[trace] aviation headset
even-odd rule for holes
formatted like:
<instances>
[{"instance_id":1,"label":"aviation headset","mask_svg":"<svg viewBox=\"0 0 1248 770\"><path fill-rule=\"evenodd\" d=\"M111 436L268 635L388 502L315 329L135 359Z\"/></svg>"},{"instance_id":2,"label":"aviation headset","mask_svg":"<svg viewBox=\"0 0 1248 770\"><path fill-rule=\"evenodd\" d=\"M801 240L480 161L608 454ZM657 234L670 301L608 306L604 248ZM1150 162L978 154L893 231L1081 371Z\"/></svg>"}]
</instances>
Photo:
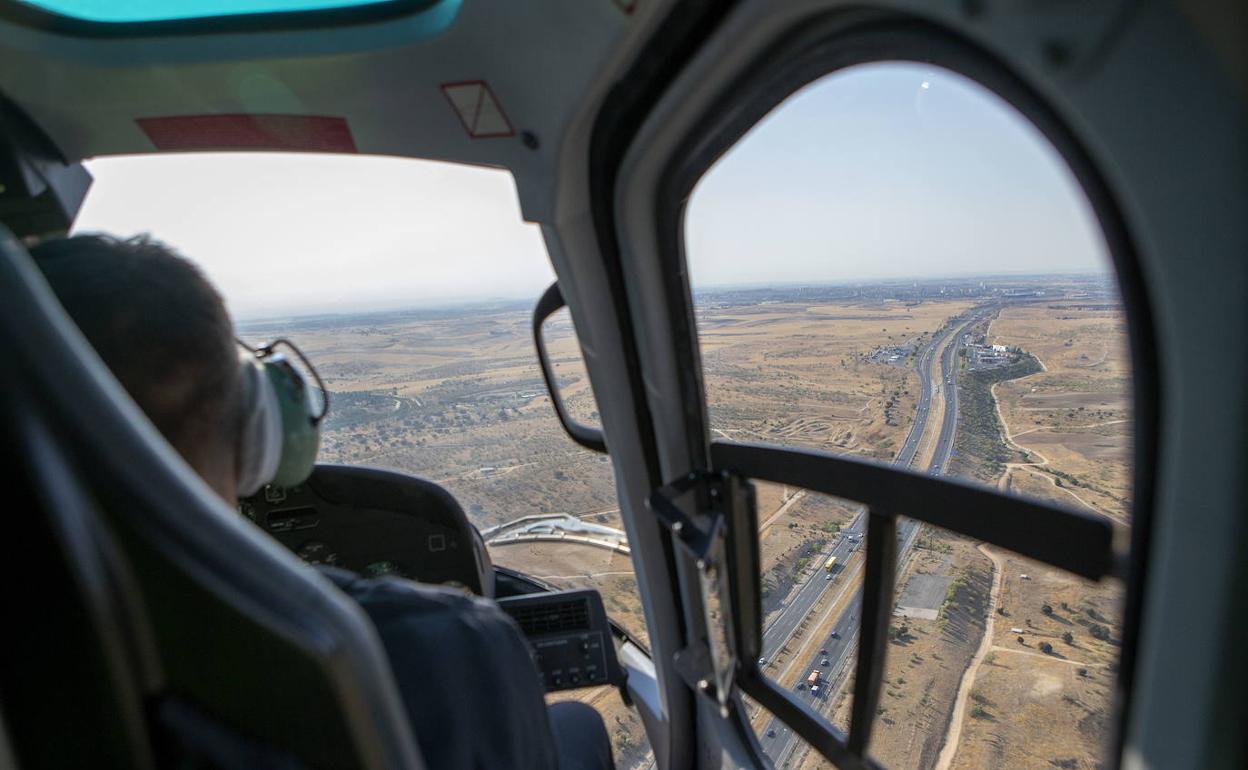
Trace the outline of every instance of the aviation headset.
<instances>
[{"instance_id":1,"label":"aviation headset","mask_svg":"<svg viewBox=\"0 0 1248 770\"><path fill-rule=\"evenodd\" d=\"M262 347L252 348L240 340L241 422L238 487L240 496L251 496L267 484L291 486L303 482L311 474L319 446L319 426L328 410L328 393L319 375L295 345L286 339L279 339ZM315 393L287 355L275 350L280 346L288 347L314 379L319 394Z\"/></svg>"}]
</instances>

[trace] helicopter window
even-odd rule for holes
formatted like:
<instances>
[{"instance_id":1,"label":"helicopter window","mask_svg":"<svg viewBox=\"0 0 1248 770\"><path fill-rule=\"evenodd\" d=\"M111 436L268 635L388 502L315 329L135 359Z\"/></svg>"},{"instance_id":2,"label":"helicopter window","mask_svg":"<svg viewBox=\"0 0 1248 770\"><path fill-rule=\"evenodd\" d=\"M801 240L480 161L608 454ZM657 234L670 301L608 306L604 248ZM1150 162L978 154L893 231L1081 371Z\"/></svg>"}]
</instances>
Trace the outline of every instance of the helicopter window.
<instances>
[{"instance_id":1,"label":"helicopter window","mask_svg":"<svg viewBox=\"0 0 1248 770\"><path fill-rule=\"evenodd\" d=\"M776 107L718 160L698 183L685 210L685 236L712 439L805 448L870 460L925 475L958 479L1024 499L1091 513L1110 521L1121 550L1129 540L1133 483L1133 396L1126 318L1104 234L1072 170L1040 131L1003 99L966 77L930 64L896 62L851 66L813 82ZM1093 582L904 516L897 523L899 554L882 683L868 751L887 767L1022 765L1040 759L1060 768L1105 763L1112 729L1115 674L1121 649L1124 592L1119 581ZM854 653L838 627L862 591L853 551L863 549L862 506L760 481L758 499L765 618L762 673L786 687L813 678L804 695L829 722L847 729L853 671L837 668ZM754 722L764 749L777 765L820 767L818 755L788 729L759 716ZM788 607L804 606L811 595L833 609L809 612L782 639L768 637ZM772 587L769 576L778 569L792 577ZM796 656L799 662L777 670L776 659Z\"/></svg>"},{"instance_id":2,"label":"helicopter window","mask_svg":"<svg viewBox=\"0 0 1248 770\"><path fill-rule=\"evenodd\" d=\"M534 302L554 277L538 229L521 221L513 180L506 172L436 162L355 156L229 153L100 159L89 163L95 182L75 226L75 232L104 231L121 237L150 232L199 264L226 299L242 339L254 343L285 337L295 341L327 383L330 407L322 432L320 461L385 468L422 476L450 489L487 540L493 562L560 588L598 588L611 618L644 643L646 631L608 458L579 448L565 435L552 410L536 359L530 325ZM569 405L577 416L589 422L597 413L567 311L548 322L546 334ZM641 761L649 747L638 715L605 689L564 692L557 697L588 700L604 713L622 766Z\"/></svg>"}]
</instances>

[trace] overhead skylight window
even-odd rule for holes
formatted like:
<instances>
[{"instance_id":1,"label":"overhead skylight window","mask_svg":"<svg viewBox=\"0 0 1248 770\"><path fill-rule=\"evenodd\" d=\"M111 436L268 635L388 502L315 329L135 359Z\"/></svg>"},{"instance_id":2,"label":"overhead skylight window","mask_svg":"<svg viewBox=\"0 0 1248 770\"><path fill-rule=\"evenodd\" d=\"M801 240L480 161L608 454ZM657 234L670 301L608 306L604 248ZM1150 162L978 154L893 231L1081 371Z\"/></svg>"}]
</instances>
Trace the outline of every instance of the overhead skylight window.
<instances>
[{"instance_id":1,"label":"overhead skylight window","mask_svg":"<svg viewBox=\"0 0 1248 770\"><path fill-rule=\"evenodd\" d=\"M355 7L403 4L416 5L428 5L433 3L410 3L405 0L17 0L21 4L28 5L53 14L89 22L108 23L135 23L228 17L241 15L319 11Z\"/></svg>"}]
</instances>

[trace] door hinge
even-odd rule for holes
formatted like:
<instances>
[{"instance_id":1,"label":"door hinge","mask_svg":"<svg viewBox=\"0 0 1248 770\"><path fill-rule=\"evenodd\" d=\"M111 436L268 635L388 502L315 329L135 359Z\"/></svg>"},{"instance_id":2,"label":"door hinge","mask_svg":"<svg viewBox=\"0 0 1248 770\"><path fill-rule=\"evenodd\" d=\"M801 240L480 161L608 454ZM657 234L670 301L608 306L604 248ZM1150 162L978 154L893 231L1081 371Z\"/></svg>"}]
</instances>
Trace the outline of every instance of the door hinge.
<instances>
[{"instance_id":1,"label":"door hinge","mask_svg":"<svg viewBox=\"0 0 1248 770\"><path fill-rule=\"evenodd\" d=\"M649 507L672 534L674 540L693 560L697 568L703 619L706 631L705 655L691 647L682 656L681 674L695 690L716 700L722 714L727 715L740 659L742 634L751 632L742 623L750 623L756 613L740 613L742 578L756 582L757 575L734 575L734 567L741 562L732 555L738 546L733 536L733 523L753 520L754 488L746 478L724 471L691 474L654 491L648 501Z\"/></svg>"}]
</instances>

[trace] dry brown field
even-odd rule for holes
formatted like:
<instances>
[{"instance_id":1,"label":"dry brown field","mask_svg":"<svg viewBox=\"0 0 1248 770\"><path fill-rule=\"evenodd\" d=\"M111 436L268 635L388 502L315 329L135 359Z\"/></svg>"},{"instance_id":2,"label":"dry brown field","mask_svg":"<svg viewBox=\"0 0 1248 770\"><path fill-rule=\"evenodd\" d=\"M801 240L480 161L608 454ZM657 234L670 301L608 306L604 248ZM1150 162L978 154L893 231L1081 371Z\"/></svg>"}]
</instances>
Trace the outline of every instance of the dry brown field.
<instances>
[{"instance_id":1,"label":"dry brown field","mask_svg":"<svg viewBox=\"0 0 1248 770\"><path fill-rule=\"evenodd\" d=\"M917 379L908 361L893 365L866 360L869 353L880 346L925 340L949 318L971 306L965 302L928 302L912 306L892 300L819 305L771 304L751 307L711 308L699 314L700 342L713 431L718 437L794 445L888 460L897 452L909 427L917 399Z\"/></svg>"},{"instance_id":2,"label":"dry brown field","mask_svg":"<svg viewBox=\"0 0 1248 770\"><path fill-rule=\"evenodd\" d=\"M1118 311L1082 309L1062 303L1037 303L1008 307L989 326L990 342L1023 347L1041 362L1045 370L1028 377L999 384L995 389L1008 440L1029 455L1024 464L1007 469L1007 484L1014 484L1021 474L1045 478L1060 490L1067 503L1105 514L1121 524L1127 524L1131 477L1131 401L1125 318Z\"/></svg>"},{"instance_id":3,"label":"dry brown field","mask_svg":"<svg viewBox=\"0 0 1248 770\"><path fill-rule=\"evenodd\" d=\"M1094 583L1005 552L997 552L1003 569L990 652L971 683L971 697L981 709L968 704L952 768L1039 767L1067 766L1076 768L1097 767L1103 762L1121 633L1122 589L1113 582ZM1021 493L1054 499L1061 493L1049 483L1026 476ZM1103 629L1103 640L1093 635L1096 627ZM1041 644L1051 645L1052 653L1041 652Z\"/></svg>"},{"instance_id":4,"label":"dry brown field","mask_svg":"<svg viewBox=\"0 0 1248 770\"><path fill-rule=\"evenodd\" d=\"M333 411L323 438L322 460L399 469L447 486L482 530L528 514L566 513L608 526L621 527L609 461L571 443L556 422L535 361L527 308L501 307L302 321L281 325L318 366L333 395ZM889 460L901 445L913 419L918 383L910 360L882 364L869 357L881 345L921 344L950 318L973 306L969 301L908 303L872 300L817 304L786 303L706 307L698 317L713 436L800 446ZM1004 554L999 606L989 655L976 670L972 690L978 717L968 702L954 767L1026 766L1034 758L1095 762L1117 650L1119 597L1113 588L1093 586ZM1122 316L1115 312L1053 302L1008 306L989 327L990 341L1023 347L1043 363L1046 371L994 387L1006 433L1022 457L998 480L1003 489L1080 505L1112 517L1125 531L1129 499L1130 409ZM929 617L894 618L908 630L891 644L872 752L889 767L930 768L938 755L962 674L980 642L984 618L975 619L970 595ZM794 583L820 568L812 557L855 512L856 505L769 484L757 485L765 610L778 612ZM496 562L560 585L598 587L610 614L644 642L646 630L627 556L574 544L524 543L491 549ZM898 597L914 575L950 576L980 591L993 574L987 556L961 538L927 531L899 580ZM550 347L566 400L582 420L598 418L570 324L564 316L550 326ZM640 758L645 738L639 722L612 691L601 689L572 694L603 710L623 767ZM801 633L815 640L836 609L832 598L819 604ZM805 655L800 637L776 664ZM1108 629L1108 642L1091 637L1092 624ZM1041 639L1054 645L1054 656L1037 652ZM844 721L849 701L843 698L834 715ZM1024 646L1007 629L1024 625ZM1074 634L1072 646L1061 640L1066 629Z\"/></svg>"},{"instance_id":5,"label":"dry brown field","mask_svg":"<svg viewBox=\"0 0 1248 770\"><path fill-rule=\"evenodd\" d=\"M1123 593L1120 583L1092 583L1005 552L998 552L1001 585L990 650L974 674L953 768L1089 768L1101 766L1109 734L1112 686L1119 653ZM1020 462L1007 464L997 484L1005 491L1100 513L1114 521L1118 542L1125 546L1129 521L1131 470L1131 402L1124 319L1120 311L1079 307L1073 303L1051 302L1007 307L989 327L989 342L1022 347L1042 363L1044 371L993 386L1007 443L1020 452Z\"/></svg>"}]
</instances>

